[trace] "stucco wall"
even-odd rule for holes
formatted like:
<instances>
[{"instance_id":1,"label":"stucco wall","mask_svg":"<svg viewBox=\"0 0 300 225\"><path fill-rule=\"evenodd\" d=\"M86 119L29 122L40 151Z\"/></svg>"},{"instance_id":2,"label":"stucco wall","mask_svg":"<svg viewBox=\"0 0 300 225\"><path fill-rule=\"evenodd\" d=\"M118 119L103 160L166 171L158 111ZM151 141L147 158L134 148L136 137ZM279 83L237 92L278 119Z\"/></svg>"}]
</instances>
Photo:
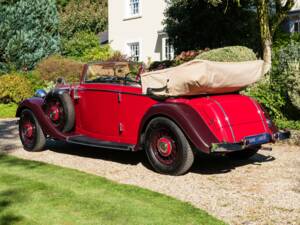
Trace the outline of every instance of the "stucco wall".
<instances>
[{"instance_id":1,"label":"stucco wall","mask_svg":"<svg viewBox=\"0 0 300 225\"><path fill-rule=\"evenodd\" d=\"M149 57L153 61L161 59L161 40L158 40L159 38L158 32L162 30L163 28L162 22L164 18L163 13L166 6L165 0L140 0L141 6L141 17L136 19L126 19L126 0L109 0L109 40L112 48L116 50L120 50L124 54L128 53L128 47L127 43L139 41L141 51L140 60L147 62Z\"/></svg>"}]
</instances>

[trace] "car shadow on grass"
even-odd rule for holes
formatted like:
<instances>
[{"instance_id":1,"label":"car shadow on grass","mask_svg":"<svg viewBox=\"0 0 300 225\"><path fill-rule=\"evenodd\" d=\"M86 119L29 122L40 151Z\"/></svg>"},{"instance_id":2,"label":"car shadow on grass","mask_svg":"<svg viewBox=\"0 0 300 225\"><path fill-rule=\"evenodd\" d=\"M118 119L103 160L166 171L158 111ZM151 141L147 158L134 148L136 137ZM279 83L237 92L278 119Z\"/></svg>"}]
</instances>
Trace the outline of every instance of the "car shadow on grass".
<instances>
[{"instance_id":1,"label":"car shadow on grass","mask_svg":"<svg viewBox=\"0 0 300 225\"><path fill-rule=\"evenodd\" d=\"M48 141L46 148L50 150L61 154L74 155L87 158L99 159L109 161L130 165L136 165L140 163L149 170L153 170L148 162L147 157L144 151L135 152L119 151L112 150L99 148L89 147L79 145L69 144L65 142L59 141ZM227 173L238 167L245 166L251 164L258 165L275 160L275 158L271 156L258 153L256 155L247 160L232 160L226 157L206 155L207 154L197 154L195 158L195 162L189 172L191 173L208 174L206 175L213 174Z\"/></svg>"}]
</instances>

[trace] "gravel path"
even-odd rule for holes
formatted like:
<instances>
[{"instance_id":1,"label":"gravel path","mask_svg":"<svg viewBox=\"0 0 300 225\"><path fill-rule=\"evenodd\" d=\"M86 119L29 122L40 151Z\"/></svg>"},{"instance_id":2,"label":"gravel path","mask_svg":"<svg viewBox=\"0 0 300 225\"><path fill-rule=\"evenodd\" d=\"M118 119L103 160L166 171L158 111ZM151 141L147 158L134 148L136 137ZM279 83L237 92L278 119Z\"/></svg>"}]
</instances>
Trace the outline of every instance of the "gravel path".
<instances>
[{"instance_id":1,"label":"gravel path","mask_svg":"<svg viewBox=\"0 0 300 225\"><path fill-rule=\"evenodd\" d=\"M216 158L204 156L199 156L191 171L186 175L179 177L160 175L151 171L143 153L118 152L72 145L61 142L48 142L47 151L38 153L28 153L22 149L17 135L16 121L10 120L0 120L0 152L5 152L22 158L45 162L76 169L108 178L115 181L139 186L172 196L188 202L231 224L259 225L270 224L291 224L300 225L300 147L292 147L285 145L275 145L272 152L262 151L251 159L245 162L236 162L223 158Z\"/></svg>"}]
</instances>

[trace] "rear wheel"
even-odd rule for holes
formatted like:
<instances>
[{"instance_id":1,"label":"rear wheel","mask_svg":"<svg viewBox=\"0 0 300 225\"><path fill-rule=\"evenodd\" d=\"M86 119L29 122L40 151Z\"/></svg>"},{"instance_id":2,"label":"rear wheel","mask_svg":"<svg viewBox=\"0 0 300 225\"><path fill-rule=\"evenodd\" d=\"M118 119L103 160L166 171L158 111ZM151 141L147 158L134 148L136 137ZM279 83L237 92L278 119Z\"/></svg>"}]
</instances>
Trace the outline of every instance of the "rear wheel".
<instances>
[{"instance_id":1,"label":"rear wheel","mask_svg":"<svg viewBox=\"0 0 300 225\"><path fill-rule=\"evenodd\" d=\"M235 152L228 153L227 156L232 159L239 160L246 160L252 157L253 156L259 151L260 147L259 145L259 147L255 147L247 148L247 149Z\"/></svg>"},{"instance_id":2,"label":"rear wheel","mask_svg":"<svg viewBox=\"0 0 300 225\"><path fill-rule=\"evenodd\" d=\"M146 130L146 141L145 145L146 149L146 153L150 163L155 170L160 173L174 175L181 175L185 173L189 170L193 163L194 159L194 155L190 145L187 139L184 134L178 126L172 121L163 117L159 117L152 120L149 124Z\"/></svg>"},{"instance_id":3,"label":"rear wheel","mask_svg":"<svg viewBox=\"0 0 300 225\"><path fill-rule=\"evenodd\" d=\"M25 150L33 152L39 151L43 151L46 141L46 139L44 134L36 118L32 112L31 110L26 109L21 112L21 114L19 124L19 135L22 143Z\"/></svg>"}]
</instances>

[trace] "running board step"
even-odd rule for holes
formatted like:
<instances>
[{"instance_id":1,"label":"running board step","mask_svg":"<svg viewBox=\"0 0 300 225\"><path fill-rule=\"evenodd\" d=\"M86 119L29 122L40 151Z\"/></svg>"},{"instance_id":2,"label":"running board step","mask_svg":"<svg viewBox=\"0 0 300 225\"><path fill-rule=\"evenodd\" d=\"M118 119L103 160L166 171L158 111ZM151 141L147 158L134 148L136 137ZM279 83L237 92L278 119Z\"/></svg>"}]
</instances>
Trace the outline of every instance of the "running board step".
<instances>
[{"instance_id":1,"label":"running board step","mask_svg":"<svg viewBox=\"0 0 300 225\"><path fill-rule=\"evenodd\" d=\"M82 145L94 147L111 149L118 150L129 151L133 151L134 147L134 145L124 144L113 142L102 141L97 139L91 138L87 136L79 135L81 136L75 136L67 137L66 141L69 143L77 144Z\"/></svg>"}]
</instances>

